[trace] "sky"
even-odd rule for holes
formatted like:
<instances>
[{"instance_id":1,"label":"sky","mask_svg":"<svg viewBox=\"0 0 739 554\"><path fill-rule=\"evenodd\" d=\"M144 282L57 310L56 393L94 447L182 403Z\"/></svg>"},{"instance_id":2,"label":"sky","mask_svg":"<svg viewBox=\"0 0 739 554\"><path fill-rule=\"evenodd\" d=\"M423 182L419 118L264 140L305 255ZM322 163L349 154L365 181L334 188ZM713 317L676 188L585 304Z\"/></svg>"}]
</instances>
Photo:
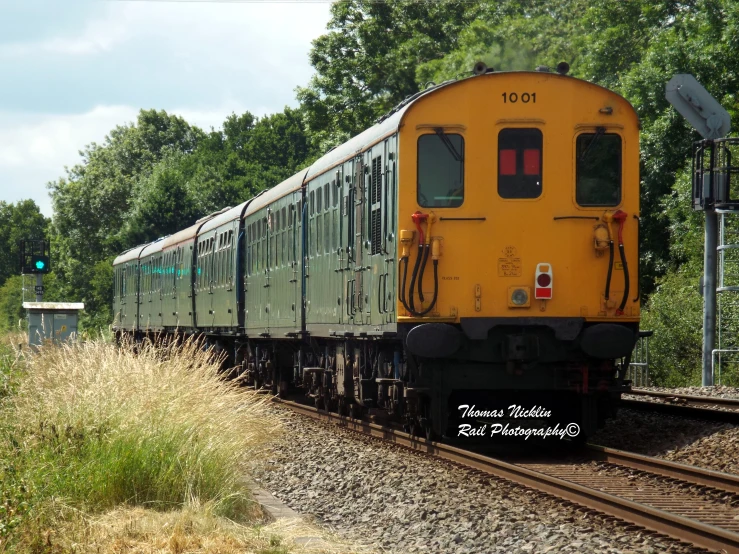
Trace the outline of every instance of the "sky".
<instances>
[{"instance_id":1,"label":"sky","mask_svg":"<svg viewBox=\"0 0 739 554\"><path fill-rule=\"evenodd\" d=\"M0 201L12 202L31 197L48 217L53 214L46 184L65 175L64 168L80 162L79 150L93 142L101 143L113 127L134 121L139 109L163 109L205 129L218 128L228 115L248 111L259 116L281 111L286 105L296 107L295 88L307 84L313 72L308 60L312 40L325 33L330 7L329 2L311 1L276 2L232 0L166 1L156 0L0 0Z\"/></svg>"}]
</instances>

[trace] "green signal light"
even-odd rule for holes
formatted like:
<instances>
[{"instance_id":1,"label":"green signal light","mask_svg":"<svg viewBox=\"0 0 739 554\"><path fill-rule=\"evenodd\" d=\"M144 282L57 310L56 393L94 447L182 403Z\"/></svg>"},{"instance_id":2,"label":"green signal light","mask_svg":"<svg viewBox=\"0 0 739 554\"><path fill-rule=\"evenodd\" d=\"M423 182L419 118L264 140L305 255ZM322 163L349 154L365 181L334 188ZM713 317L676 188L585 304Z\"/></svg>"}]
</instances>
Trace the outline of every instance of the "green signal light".
<instances>
[{"instance_id":1,"label":"green signal light","mask_svg":"<svg viewBox=\"0 0 739 554\"><path fill-rule=\"evenodd\" d=\"M41 260L37 260L35 263L35 265L36 269L41 270L43 270L45 267L45 262Z\"/></svg>"}]
</instances>

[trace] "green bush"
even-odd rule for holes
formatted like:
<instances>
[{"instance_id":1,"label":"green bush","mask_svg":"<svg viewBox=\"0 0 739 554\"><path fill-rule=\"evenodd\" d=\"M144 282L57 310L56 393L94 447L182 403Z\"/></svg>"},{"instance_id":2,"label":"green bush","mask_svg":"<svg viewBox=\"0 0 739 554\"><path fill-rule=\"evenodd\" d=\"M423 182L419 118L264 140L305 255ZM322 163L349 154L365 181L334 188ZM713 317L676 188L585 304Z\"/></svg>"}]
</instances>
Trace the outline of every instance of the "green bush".
<instances>
[{"instance_id":1,"label":"green bush","mask_svg":"<svg viewBox=\"0 0 739 554\"><path fill-rule=\"evenodd\" d=\"M652 330L654 334L649 343L651 384L659 386L687 386L700 385L702 346L702 299L698 290L698 277L687 271L675 273L670 273L660 280L656 290L650 298L642 317L641 328Z\"/></svg>"},{"instance_id":2,"label":"green bush","mask_svg":"<svg viewBox=\"0 0 739 554\"><path fill-rule=\"evenodd\" d=\"M145 343L138 352L99 341L71 345L46 347L20 361L13 357L12 365L24 364L21 372L7 368L9 357L0 355L4 375L14 375L18 385L0 402L0 459L15 461L0 476L0 498L7 506L0 523L11 535L29 513L48 527L55 517L61 517L53 506L67 506L87 512L100 512L124 505L168 510L194 503L211 505L214 513L239 520L255 515L242 477L244 459L256 455L275 430L273 419L267 416L264 400L224 379L212 355L194 342L158 347Z\"/></svg>"}]
</instances>

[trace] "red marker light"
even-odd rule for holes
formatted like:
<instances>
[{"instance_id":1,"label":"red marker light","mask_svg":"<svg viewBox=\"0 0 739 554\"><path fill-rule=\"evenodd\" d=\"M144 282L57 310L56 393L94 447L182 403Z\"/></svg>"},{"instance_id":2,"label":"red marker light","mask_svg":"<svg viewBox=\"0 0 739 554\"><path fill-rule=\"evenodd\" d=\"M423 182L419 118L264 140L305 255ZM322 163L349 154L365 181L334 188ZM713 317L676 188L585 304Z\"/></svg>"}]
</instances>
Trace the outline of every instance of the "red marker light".
<instances>
[{"instance_id":1,"label":"red marker light","mask_svg":"<svg viewBox=\"0 0 739 554\"><path fill-rule=\"evenodd\" d=\"M535 280L536 284L535 289L535 299L551 299L553 295L552 283L553 281L552 268L551 264L545 263L538 263L536 269Z\"/></svg>"}]
</instances>

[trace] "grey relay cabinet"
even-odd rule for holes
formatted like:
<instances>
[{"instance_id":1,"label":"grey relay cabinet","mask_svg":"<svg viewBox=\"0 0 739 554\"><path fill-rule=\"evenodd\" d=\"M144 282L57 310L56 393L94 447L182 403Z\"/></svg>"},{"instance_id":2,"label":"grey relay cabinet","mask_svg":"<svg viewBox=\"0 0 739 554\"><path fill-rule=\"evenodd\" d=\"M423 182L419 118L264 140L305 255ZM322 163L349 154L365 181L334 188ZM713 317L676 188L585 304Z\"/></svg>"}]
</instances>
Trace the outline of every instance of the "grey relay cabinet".
<instances>
[{"instance_id":1,"label":"grey relay cabinet","mask_svg":"<svg viewBox=\"0 0 739 554\"><path fill-rule=\"evenodd\" d=\"M29 311L29 345L40 346L45 340L62 341L68 340L77 334L78 312L84 308L84 303L35 302L23 302L23 308Z\"/></svg>"}]
</instances>

